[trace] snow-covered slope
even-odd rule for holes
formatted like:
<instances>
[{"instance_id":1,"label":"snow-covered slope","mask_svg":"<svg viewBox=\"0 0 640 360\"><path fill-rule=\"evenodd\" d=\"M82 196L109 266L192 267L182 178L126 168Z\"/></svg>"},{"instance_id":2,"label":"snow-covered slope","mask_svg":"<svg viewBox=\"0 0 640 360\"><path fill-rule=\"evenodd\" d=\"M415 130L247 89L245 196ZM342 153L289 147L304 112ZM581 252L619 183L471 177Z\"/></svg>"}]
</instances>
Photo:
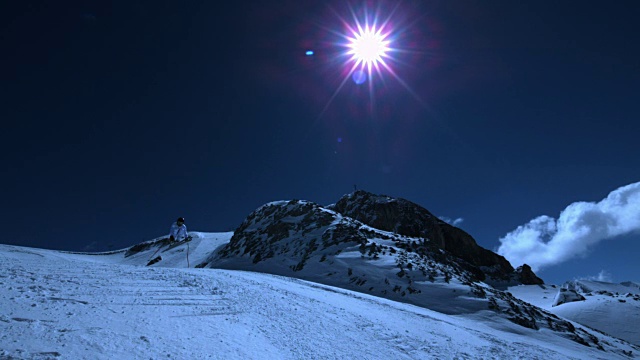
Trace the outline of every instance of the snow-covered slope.
<instances>
[{"instance_id":1,"label":"snow-covered slope","mask_svg":"<svg viewBox=\"0 0 640 360\"><path fill-rule=\"evenodd\" d=\"M150 268L144 266L162 242L158 239L137 248L98 255L76 254L47 250L0 245L0 285L5 290L0 295L0 359L128 359L169 358L192 359L336 359L439 359L444 358L541 359L560 358L585 359L640 358L640 349L622 341L575 326L576 333L601 347L584 345L547 328L536 330L523 327L485 310L457 316L447 315L424 308L330 286L274 275L231 270L186 268L186 245L161 253L164 259ZM229 240L231 234L192 233L194 239L189 245L189 261L192 267Z\"/></svg>"},{"instance_id":2,"label":"snow-covered slope","mask_svg":"<svg viewBox=\"0 0 640 360\"><path fill-rule=\"evenodd\" d=\"M640 290L635 283L628 282L620 284L585 280L577 280L565 283L561 286L549 285L536 286L532 285L524 285L508 288L510 292L517 298L535 305L564 318L572 320L628 341L640 346ZM554 301L558 295L566 292L575 292L584 300L567 302L554 306Z\"/></svg>"},{"instance_id":3,"label":"snow-covered slope","mask_svg":"<svg viewBox=\"0 0 640 360\"><path fill-rule=\"evenodd\" d=\"M508 266L508 271L485 271L486 266L475 266L443 249L429 238L411 237L378 229L311 202L293 200L269 203L251 213L235 232L229 243L207 259L203 265L207 267L261 272L292 277L408 303L450 315L480 316L509 321L519 327L536 330L545 329L587 346L602 347L597 337L552 314L481 282L489 274L501 273L510 278L514 269Z\"/></svg>"}]
</instances>

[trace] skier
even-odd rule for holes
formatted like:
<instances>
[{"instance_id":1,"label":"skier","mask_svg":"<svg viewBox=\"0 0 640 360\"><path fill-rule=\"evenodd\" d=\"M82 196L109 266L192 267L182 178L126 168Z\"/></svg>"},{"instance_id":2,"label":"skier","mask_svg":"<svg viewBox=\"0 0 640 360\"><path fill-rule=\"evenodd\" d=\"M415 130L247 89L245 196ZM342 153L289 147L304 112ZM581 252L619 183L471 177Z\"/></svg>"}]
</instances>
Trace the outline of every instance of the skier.
<instances>
[{"instance_id":1,"label":"skier","mask_svg":"<svg viewBox=\"0 0 640 360\"><path fill-rule=\"evenodd\" d=\"M191 240L191 236L188 236L187 229L186 225L184 223L185 221L183 217L180 217L171 225L169 237L169 246L162 252L165 252L179 245L183 242L187 242ZM153 257L164 247L164 243L155 251L148 261L147 266L150 266L162 260L162 256ZM188 248L187 250L187 263L188 261Z\"/></svg>"},{"instance_id":2,"label":"skier","mask_svg":"<svg viewBox=\"0 0 640 360\"><path fill-rule=\"evenodd\" d=\"M179 217L174 224L171 225L170 232L170 242L179 242L185 240L188 236L187 232L187 228L185 224L184 225L185 221L183 217Z\"/></svg>"}]
</instances>

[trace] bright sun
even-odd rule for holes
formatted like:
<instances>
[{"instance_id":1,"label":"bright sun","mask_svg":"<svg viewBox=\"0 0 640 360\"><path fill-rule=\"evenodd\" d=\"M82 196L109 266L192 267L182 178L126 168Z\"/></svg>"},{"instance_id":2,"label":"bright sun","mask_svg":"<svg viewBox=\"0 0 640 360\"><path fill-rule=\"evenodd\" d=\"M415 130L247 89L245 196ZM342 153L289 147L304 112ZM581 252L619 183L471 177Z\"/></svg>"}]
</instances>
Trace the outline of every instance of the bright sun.
<instances>
[{"instance_id":1,"label":"bright sun","mask_svg":"<svg viewBox=\"0 0 640 360\"><path fill-rule=\"evenodd\" d=\"M337 55L339 59L345 59L344 66L340 73L342 79L336 89L327 102L319 117L323 115L333 101L350 79L357 85L362 85L368 81L368 92L370 99L370 112L374 114L374 97L378 92L374 84L376 79L380 80L385 87L388 83L383 79L390 77L394 79L421 103L424 103L420 98L399 75L393 67L403 64L401 57L408 54L420 54L414 50L401 47L409 38L403 32L412 27L403 23L411 17L404 16L399 1L395 7L387 10L381 4L373 12L365 6L361 8L355 8L348 6L353 19L343 18L338 11L333 10L342 24L342 32L326 27L326 31L335 35L338 40L334 44L343 49ZM380 17L381 13L388 13L387 17ZM358 90L357 95L366 93ZM369 0L366 4L376 2Z\"/></svg>"},{"instance_id":2,"label":"bright sun","mask_svg":"<svg viewBox=\"0 0 640 360\"><path fill-rule=\"evenodd\" d=\"M373 26L365 26L365 28L358 26L358 31L353 31L353 37L349 37L349 43L347 46L351 49L348 53L356 63L356 66L362 64L363 67L366 67L370 70L372 66L375 67L380 63L384 64L384 58L387 57L387 53L390 49L388 46L390 41L385 39L387 35L382 34L382 29L377 29Z\"/></svg>"}]
</instances>

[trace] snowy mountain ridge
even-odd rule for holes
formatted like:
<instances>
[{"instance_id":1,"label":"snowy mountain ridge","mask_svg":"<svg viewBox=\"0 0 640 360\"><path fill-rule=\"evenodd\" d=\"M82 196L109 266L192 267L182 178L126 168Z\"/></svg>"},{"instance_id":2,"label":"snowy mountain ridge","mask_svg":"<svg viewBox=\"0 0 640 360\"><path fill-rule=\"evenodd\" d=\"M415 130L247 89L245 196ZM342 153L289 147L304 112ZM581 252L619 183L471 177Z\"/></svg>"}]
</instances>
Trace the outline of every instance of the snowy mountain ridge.
<instances>
[{"instance_id":1,"label":"snowy mountain ridge","mask_svg":"<svg viewBox=\"0 0 640 360\"><path fill-rule=\"evenodd\" d=\"M469 314L490 311L518 325L532 329L547 328L560 333L577 342L599 347L599 342L589 335L575 333L573 326L550 312L536 307L490 285L543 284L526 264L515 269L502 257L478 246L471 236L439 219L425 209L409 201L360 191L343 196L336 204L324 207L309 201L293 200L267 203L251 213L234 233L229 242L194 266L199 267L252 271L292 277L369 294L397 301L405 302L452 315ZM148 242L131 247L127 254L149 249L154 242ZM558 302L567 302L569 292L557 291ZM155 243L160 244L167 240L157 239Z\"/></svg>"},{"instance_id":2,"label":"snowy mountain ridge","mask_svg":"<svg viewBox=\"0 0 640 360\"><path fill-rule=\"evenodd\" d=\"M640 358L640 347L564 319L555 310L574 303L547 308L491 286L524 284L511 289L548 289L525 265L515 270L506 260L479 247L468 234L443 222L411 202L356 191L329 208L299 200L272 202L255 210L234 233L212 233L190 232L193 241L172 247L164 236L120 250L93 254L74 253L0 245L0 285L8 284L8 292L0 296L0 305L7 311L0 316L0 359L113 358L177 357L235 359L266 358L363 358L505 358ZM148 267L149 260L159 256L159 261ZM195 349L184 347L183 343L196 343ZM221 339L220 344L211 342L211 335ZM381 344L370 344L373 337Z\"/></svg>"},{"instance_id":3,"label":"snowy mountain ridge","mask_svg":"<svg viewBox=\"0 0 640 360\"><path fill-rule=\"evenodd\" d=\"M633 282L630 281L620 282L621 285L629 287L633 287L637 289L637 291L640 291L640 284Z\"/></svg>"}]
</instances>

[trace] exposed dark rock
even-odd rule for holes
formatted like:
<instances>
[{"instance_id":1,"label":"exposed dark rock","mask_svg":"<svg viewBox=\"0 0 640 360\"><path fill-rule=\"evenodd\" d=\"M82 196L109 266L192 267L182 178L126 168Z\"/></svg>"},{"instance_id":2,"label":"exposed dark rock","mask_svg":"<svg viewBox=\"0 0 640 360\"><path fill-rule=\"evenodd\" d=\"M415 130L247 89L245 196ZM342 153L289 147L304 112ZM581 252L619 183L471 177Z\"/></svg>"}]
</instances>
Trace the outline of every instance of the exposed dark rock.
<instances>
[{"instance_id":1,"label":"exposed dark rock","mask_svg":"<svg viewBox=\"0 0 640 360\"><path fill-rule=\"evenodd\" d=\"M544 281L535 275L530 266L526 264L524 264L516 269L516 274L518 274L518 279L522 284L527 285L540 285L544 284Z\"/></svg>"},{"instance_id":2,"label":"exposed dark rock","mask_svg":"<svg viewBox=\"0 0 640 360\"><path fill-rule=\"evenodd\" d=\"M360 190L343 197L334 205L330 208L343 215L360 221L372 227L406 236L422 238L425 244L442 249L476 267L480 268L486 275L499 280L510 280L514 275L514 270L510 263L503 257L478 245L474 239L466 232L439 219L423 207L402 198L394 198L384 195L377 195ZM543 283L530 269L525 275L528 281L535 283Z\"/></svg>"},{"instance_id":3,"label":"exposed dark rock","mask_svg":"<svg viewBox=\"0 0 640 360\"><path fill-rule=\"evenodd\" d=\"M317 204L305 201L294 200L287 202L280 202L267 204L259 208L251 214L247 218L235 232L230 241L218 254L223 258L227 257L250 255L254 264L261 262L279 255L286 255L294 263L289 266L294 271L302 270L309 258L315 254L317 250L323 250L339 244L358 245L367 241L365 236L356 222L347 218L343 218L332 211L328 211ZM335 254L340 252L341 247L335 247ZM327 254L323 253L325 260Z\"/></svg>"}]
</instances>

